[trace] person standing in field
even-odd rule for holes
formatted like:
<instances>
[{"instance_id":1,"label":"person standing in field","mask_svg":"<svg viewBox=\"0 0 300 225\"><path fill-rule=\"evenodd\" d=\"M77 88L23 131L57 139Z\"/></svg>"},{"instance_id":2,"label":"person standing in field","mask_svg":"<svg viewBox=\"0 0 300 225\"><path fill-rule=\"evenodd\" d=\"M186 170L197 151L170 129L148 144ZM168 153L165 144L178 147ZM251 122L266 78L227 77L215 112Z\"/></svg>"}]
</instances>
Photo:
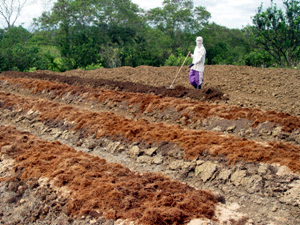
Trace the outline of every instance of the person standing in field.
<instances>
[{"instance_id":1,"label":"person standing in field","mask_svg":"<svg viewBox=\"0 0 300 225\"><path fill-rule=\"evenodd\" d=\"M189 73L189 80L191 85L194 86L195 89L201 89L202 84L204 79L204 65L205 61L206 51L205 47L203 45L203 38L200 36L199 35L196 39L196 46L193 54L189 54L189 55L193 60L189 67L191 68L190 72Z\"/></svg>"}]
</instances>

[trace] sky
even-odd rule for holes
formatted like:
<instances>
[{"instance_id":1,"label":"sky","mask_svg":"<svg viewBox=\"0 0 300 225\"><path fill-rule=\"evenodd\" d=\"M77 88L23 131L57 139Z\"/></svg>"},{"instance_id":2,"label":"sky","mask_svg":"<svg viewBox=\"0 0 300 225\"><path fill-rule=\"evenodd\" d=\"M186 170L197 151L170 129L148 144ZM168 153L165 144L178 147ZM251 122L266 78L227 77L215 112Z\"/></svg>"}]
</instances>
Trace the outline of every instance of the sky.
<instances>
[{"instance_id":1,"label":"sky","mask_svg":"<svg viewBox=\"0 0 300 225\"><path fill-rule=\"evenodd\" d=\"M248 25L252 25L252 17L256 14L259 6L263 3L263 7L266 8L271 5L270 0L194 0L194 6L202 6L206 7L206 10L211 13L211 17L210 22L215 22L216 24L224 26L230 28L236 28L241 29ZM26 28L30 29L30 26L32 22L32 19L41 16L43 11L47 11L51 9L51 4L46 4L52 1L38 1L38 3L27 5L23 10L21 16L17 19L16 26L21 25ZM152 0L148 1L142 0L130 0L141 8L147 10L157 7L162 7L163 0ZM279 8L283 8L282 0L272 0ZM2 28L6 25L2 19L0 19L0 28Z\"/></svg>"},{"instance_id":2,"label":"sky","mask_svg":"<svg viewBox=\"0 0 300 225\"><path fill-rule=\"evenodd\" d=\"M270 0L194 0L194 6L202 6L206 7L206 10L211 13L211 18L210 22L215 22L216 24L224 26L230 28L236 28L241 29L249 25L253 25L251 17L253 17L256 13L262 2L263 4L263 8L266 8L272 5ZM141 0L131 0L142 8L147 10L156 7L162 7L163 0L153 0L149 1ZM274 3L277 4L277 7L283 8L283 3L282 5L283 0L273 0Z\"/></svg>"}]
</instances>

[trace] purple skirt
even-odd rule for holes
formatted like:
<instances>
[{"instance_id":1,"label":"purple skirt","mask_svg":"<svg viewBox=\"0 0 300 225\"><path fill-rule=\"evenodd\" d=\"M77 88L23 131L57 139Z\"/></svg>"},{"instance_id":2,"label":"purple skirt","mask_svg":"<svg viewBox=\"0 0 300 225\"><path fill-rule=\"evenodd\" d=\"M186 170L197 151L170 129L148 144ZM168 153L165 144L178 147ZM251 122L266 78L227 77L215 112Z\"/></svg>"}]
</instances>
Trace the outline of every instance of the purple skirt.
<instances>
[{"instance_id":1,"label":"purple skirt","mask_svg":"<svg viewBox=\"0 0 300 225\"><path fill-rule=\"evenodd\" d=\"M198 86L202 84L203 82L203 72L196 71L192 69L191 69L189 73L189 78L190 84L194 86Z\"/></svg>"}]
</instances>

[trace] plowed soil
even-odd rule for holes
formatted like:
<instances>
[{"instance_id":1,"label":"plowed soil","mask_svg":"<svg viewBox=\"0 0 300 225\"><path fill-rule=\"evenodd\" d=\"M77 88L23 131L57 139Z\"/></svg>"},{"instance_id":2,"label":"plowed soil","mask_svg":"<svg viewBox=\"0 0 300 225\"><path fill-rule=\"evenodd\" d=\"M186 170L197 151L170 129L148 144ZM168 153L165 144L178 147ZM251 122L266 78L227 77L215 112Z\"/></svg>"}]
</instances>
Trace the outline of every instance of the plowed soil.
<instances>
[{"instance_id":1,"label":"plowed soil","mask_svg":"<svg viewBox=\"0 0 300 225\"><path fill-rule=\"evenodd\" d=\"M203 89L195 90L188 82L188 68L184 67L176 78L179 67L159 67L140 66L136 68L126 67L88 71L77 70L58 73L47 71L39 71L28 73L9 71L0 73L0 148L1 152L0 171L0 224L7 224L279 224L300 224L300 70L276 69L264 69L234 66L206 66Z\"/></svg>"}]
</instances>

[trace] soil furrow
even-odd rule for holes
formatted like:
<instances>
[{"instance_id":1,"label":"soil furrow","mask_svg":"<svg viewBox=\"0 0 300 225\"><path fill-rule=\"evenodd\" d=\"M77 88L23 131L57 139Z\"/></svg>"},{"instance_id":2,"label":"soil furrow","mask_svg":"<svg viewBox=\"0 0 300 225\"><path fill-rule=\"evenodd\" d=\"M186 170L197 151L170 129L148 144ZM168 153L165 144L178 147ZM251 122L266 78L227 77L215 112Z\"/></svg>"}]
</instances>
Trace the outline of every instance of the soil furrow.
<instances>
[{"instance_id":1,"label":"soil furrow","mask_svg":"<svg viewBox=\"0 0 300 225\"><path fill-rule=\"evenodd\" d=\"M299 80L300 74L299 70L266 68L259 68L243 66L222 65L216 66L207 65L205 71L205 77L203 88L203 92L193 90L188 81L188 67L183 67L173 87L178 86L178 92L183 93L187 91L188 93L195 91L192 95L203 97L206 91L210 90L212 95L206 99L216 102L222 102L231 105L237 105L250 108L259 108L265 111L272 111L289 113L300 116L300 101L298 91L300 88L300 82ZM132 93L140 85L151 91L152 87L160 87L162 91L165 91L165 87L169 87L180 67L158 67L140 66L136 68L126 67L107 69L100 69L89 71L77 70L67 71L63 73L56 73L49 71L37 71L33 73L27 73L26 76L40 76L41 79L47 79L47 75L53 76L53 75L62 77L61 79L68 77L67 82L70 82L70 77L78 77L82 78L82 85L91 80L87 86L93 86L96 80L100 79L107 80L105 84L105 88L113 89L124 86L121 82L129 82L125 89L132 89ZM13 77L24 76L24 73L9 72ZM222 97L216 93L226 93ZM180 87L187 88L183 92ZM77 82L78 86L81 83Z\"/></svg>"},{"instance_id":2,"label":"soil furrow","mask_svg":"<svg viewBox=\"0 0 300 225\"><path fill-rule=\"evenodd\" d=\"M53 123L48 120L43 124L38 116L40 113L34 110L24 111L24 110L9 108L1 112L1 122L7 124L11 123L17 126L43 137L47 137L53 140L61 140L67 143L71 146L79 146L78 149L93 155L107 158L112 162L122 163L123 165L127 165L137 171L160 171L194 187L202 189L211 189L223 194L218 197L220 201L228 203L223 207L230 207L224 211L228 214L232 206L238 203L241 207L239 211L244 213L238 216L230 213L229 219L224 219L224 223L229 220L238 222L242 224L250 217L255 221L261 221L261 217L266 221L282 221L291 216L295 219L291 224L297 224L297 205L299 205L299 195L296 193L299 188L299 176L292 175L287 169L269 165L251 163L228 167L220 161L211 161L205 156L196 161L189 161L183 160L181 149L171 144L163 143L157 147L153 146L142 145L140 142L131 144L113 141L106 138L97 139L93 136L89 136L85 133L80 131L76 132L66 130L73 128L57 122ZM272 211L275 206L277 211L270 217L264 214ZM256 212L258 207L264 208L260 213ZM132 158L133 162L127 161ZM91 215L95 215L94 210ZM73 220L71 217L67 220Z\"/></svg>"},{"instance_id":3,"label":"soil furrow","mask_svg":"<svg viewBox=\"0 0 300 225\"><path fill-rule=\"evenodd\" d=\"M247 140L228 135L224 135L220 133L204 131L197 131L187 130L175 125L166 125L162 123L156 124L152 124L145 120L132 120L121 117L111 112L98 113L80 110L67 105L40 99L31 99L15 95L0 93L1 108L7 109L14 108L15 111L21 110L26 113L31 110L39 112L39 119L48 123L65 123L73 130L82 132L86 135L94 135L98 138L107 136L116 140L123 140L133 142L141 141L150 145L164 141L173 143L180 146L184 150L186 158L194 160L206 154L210 155L217 158L222 157L229 163L235 163L242 160L245 162L255 162L257 161L269 163L279 163L288 167L293 171L299 173L300 169L300 164L299 160L300 148L291 144L280 142L261 143Z\"/></svg>"},{"instance_id":4,"label":"soil furrow","mask_svg":"<svg viewBox=\"0 0 300 225\"><path fill-rule=\"evenodd\" d=\"M91 156L85 153L78 152L58 142L47 142L39 139L25 132L20 132L11 127L0 127L0 132L1 140L0 145L2 155L12 157L16 162L14 166L14 173L22 180L29 180L35 178L48 178L50 183L58 188L67 190L67 200L66 207L68 215L79 217L90 213L94 210L94 214L103 215L108 219L126 219L144 224L187 223L192 219L204 217L212 220L214 214L216 201L214 196L209 192L197 190L179 182L157 173L135 173L124 167L119 164L108 163L103 159Z\"/></svg>"},{"instance_id":5,"label":"soil furrow","mask_svg":"<svg viewBox=\"0 0 300 225\"><path fill-rule=\"evenodd\" d=\"M215 105L207 103L191 101L173 98L164 98L152 95L145 95L133 93L125 93L107 90L72 86L60 83L45 81L40 81L25 79L11 79L2 77L2 89L15 92L27 90L37 95L42 93L44 97L50 99L67 103L80 104L90 104L94 109L98 105L102 108L109 110L119 111L139 117L146 116L159 121L178 123L189 128L210 130L217 127L220 131L233 133L243 135L250 132L252 137L262 137L268 140L278 140L289 141L293 144L299 144L297 137L299 137L300 117L282 113L277 113L273 111L266 112L256 109L243 108L235 106ZM250 127L246 132L241 132L245 127Z\"/></svg>"},{"instance_id":6,"label":"soil furrow","mask_svg":"<svg viewBox=\"0 0 300 225\"><path fill-rule=\"evenodd\" d=\"M232 66L206 66L203 90L195 90L188 83L188 67L183 68L174 85L175 89L167 89L177 72L178 67L160 67L141 66L136 68L127 67L89 71L76 70L59 73L40 71L29 73L11 71L0 73L0 223L7 224L156 224L246 224L292 224L300 224L300 100L297 92L300 88L299 70L267 69Z\"/></svg>"}]
</instances>

